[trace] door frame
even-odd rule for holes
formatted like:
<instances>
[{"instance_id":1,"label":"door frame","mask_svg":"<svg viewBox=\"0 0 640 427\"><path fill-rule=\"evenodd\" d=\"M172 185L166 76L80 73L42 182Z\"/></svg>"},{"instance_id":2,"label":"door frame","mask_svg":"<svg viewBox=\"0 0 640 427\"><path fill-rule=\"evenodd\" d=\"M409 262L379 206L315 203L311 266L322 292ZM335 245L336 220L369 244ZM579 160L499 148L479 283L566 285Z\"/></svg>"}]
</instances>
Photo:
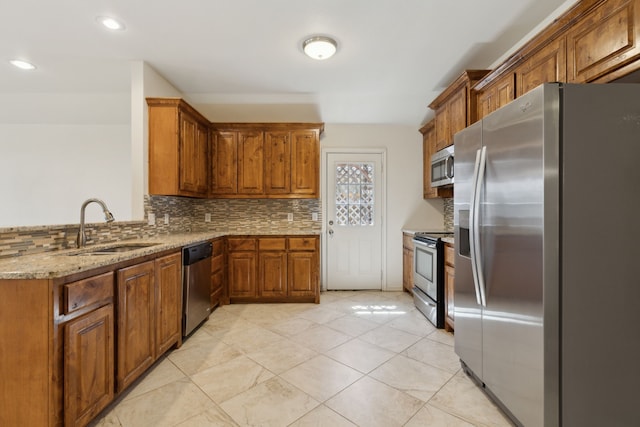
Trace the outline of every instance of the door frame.
<instances>
[{"instance_id":1,"label":"door frame","mask_svg":"<svg viewBox=\"0 0 640 427\"><path fill-rule=\"evenodd\" d=\"M348 148L329 147L321 149L320 188L320 194L322 218L321 225L321 270L320 285L322 291L327 291L326 287L325 278L329 276L327 275L328 263L328 254L326 217L328 218L327 187L328 169L328 158L329 154L377 154L381 155L380 187L381 198L379 207L381 211L381 263L382 277L381 279L382 291L387 291L387 202L387 191L386 156L387 152L386 148Z\"/></svg>"}]
</instances>

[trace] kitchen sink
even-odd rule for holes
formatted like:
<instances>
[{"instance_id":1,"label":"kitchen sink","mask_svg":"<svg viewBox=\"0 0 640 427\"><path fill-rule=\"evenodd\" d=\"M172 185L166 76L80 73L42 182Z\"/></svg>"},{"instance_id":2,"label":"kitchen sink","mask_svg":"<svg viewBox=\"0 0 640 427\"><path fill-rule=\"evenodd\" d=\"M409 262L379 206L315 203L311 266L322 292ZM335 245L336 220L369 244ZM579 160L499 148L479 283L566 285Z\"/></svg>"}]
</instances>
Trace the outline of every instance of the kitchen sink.
<instances>
[{"instance_id":1,"label":"kitchen sink","mask_svg":"<svg viewBox=\"0 0 640 427\"><path fill-rule=\"evenodd\" d=\"M108 255L116 253L127 252L134 250L141 249L157 245L159 243L131 243L127 244L122 244L115 246L97 248L84 251L80 252L70 253L67 255L72 256L80 256L103 255Z\"/></svg>"}]
</instances>

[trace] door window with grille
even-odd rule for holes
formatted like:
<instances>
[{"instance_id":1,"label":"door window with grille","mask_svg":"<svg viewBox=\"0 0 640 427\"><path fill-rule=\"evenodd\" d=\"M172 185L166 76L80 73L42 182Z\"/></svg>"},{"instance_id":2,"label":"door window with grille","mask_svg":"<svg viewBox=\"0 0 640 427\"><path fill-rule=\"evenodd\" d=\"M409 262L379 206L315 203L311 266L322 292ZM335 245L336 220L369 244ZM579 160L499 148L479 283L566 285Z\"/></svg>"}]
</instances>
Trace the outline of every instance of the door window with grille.
<instances>
[{"instance_id":1,"label":"door window with grille","mask_svg":"<svg viewBox=\"0 0 640 427\"><path fill-rule=\"evenodd\" d=\"M336 225L343 226L374 226L374 163L366 162L356 162L354 163L340 163L336 164L335 174L336 189L335 196L335 210Z\"/></svg>"}]
</instances>

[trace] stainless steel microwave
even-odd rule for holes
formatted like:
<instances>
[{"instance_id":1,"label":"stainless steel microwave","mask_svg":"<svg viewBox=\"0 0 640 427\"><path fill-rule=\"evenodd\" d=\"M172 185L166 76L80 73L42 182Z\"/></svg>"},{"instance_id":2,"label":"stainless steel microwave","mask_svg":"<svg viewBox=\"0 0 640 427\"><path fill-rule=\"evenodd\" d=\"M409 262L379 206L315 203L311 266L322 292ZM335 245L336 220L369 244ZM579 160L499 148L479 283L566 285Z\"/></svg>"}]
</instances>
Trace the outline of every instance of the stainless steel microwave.
<instances>
[{"instance_id":1,"label":"stainless steel microwave","mask_svg":"<svg viewBox=\"0 0 640 427\"><path fill-rule=\"evenodd\" d=\"M452 145L441 150L435 153L431 156L431 187L436 187L453 184L454 182L454 146Z\"/></svg>"}]
</instances>

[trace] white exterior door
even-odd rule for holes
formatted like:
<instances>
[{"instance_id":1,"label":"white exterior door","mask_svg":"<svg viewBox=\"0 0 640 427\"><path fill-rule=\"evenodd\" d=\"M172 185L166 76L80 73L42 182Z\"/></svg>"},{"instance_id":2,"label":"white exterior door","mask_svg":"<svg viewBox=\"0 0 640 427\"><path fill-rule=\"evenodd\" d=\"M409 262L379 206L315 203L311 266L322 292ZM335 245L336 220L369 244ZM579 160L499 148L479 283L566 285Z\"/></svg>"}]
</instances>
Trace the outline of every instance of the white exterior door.
<instances>
[{"instance_id":1,"label":"white exterior door","mask_svg":"<svg viewBox=\"0 0 640 427\"><path fill-rule=\"evenodd\" d=\"M383 196L384 192L383 165L383 153L357 153L327 152L326 157L326 209L324 219L326 250L325 284L328 290L382 289L384 271L382 262L383 244Z\"/></svg>"}]
</instances>

